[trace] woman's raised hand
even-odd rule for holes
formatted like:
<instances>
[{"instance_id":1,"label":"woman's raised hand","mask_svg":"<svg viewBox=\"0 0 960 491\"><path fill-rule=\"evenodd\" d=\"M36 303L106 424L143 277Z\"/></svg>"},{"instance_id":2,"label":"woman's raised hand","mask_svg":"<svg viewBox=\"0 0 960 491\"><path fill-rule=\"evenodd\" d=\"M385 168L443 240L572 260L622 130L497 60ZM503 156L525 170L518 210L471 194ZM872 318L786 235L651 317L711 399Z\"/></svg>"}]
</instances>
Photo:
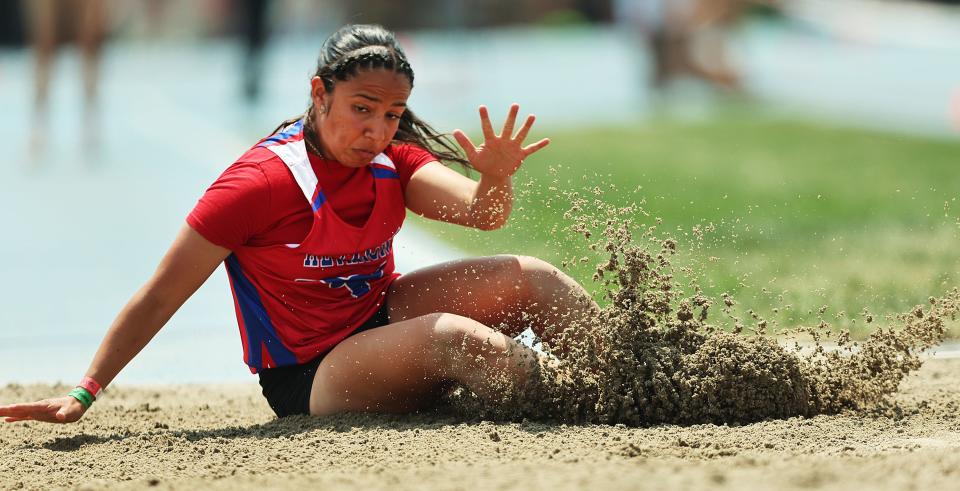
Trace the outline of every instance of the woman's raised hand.
<instances>
[{"instance_id":1,"label":"woman's raised hand","mask_svg":"<svg viewBox=\"0 0 960 491\"><path fill-rule=\"evenodd\" d=\"M83 405L76 399L70 396L52 398L30 403L24 403L0 406L0 416L7 422L34 420L55 423L66 423L78 421L86 411Z\"/></svg>"},{"instance_id":2,"label":"woman's raised hand","mask_svg":"<svg viewBox=\"0 0 960 491\"><path fill-rule=\"evenodd\" d=\"M512 104L500 135L495 134L486 106L480 106L479 111L483 135L485 140L483 144L475 146L462 130L454 130L453 135L465 152L468 159L476 170L487 177L506 178L512 176L520 166L525 158L549 144L549 139L543 139L535 143L525 146L523 144L535 120L534 115L528 115L524 123L515 136L513 134L519 108L519 104Z\"/></svg>"}]
</instances>

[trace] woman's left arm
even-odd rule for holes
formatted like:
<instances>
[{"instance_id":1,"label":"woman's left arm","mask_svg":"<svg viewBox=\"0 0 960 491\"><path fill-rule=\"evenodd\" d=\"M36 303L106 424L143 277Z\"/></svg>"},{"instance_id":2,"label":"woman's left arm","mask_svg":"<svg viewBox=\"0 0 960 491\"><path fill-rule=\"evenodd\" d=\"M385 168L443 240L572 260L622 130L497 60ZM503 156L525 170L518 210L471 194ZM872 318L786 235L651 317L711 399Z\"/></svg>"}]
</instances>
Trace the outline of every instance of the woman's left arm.
<instances>
[{"instance_id":1,"label":"woman's left arm","mask_svg":"<svg viewBox=\"0 0 960 491\"><path fill-rule=\"evenodd\" d=\"M530 114L517 134L513 135L519 105L513 103L500 135L495 135L486 106L481 106L479 112L485 142L476 147L462 131L455 130L453 135L464 151L473 168L481 174L478 183L436 162L429 163L420 168L410 179L405 192L406 205L411 211L428 218L485 230L497 229L505 224L510 214L513 199L512 176L519 168L525 158L549 144L548 138L526 146L522 146L536 118Z\"/></svg>"}]
</instances>

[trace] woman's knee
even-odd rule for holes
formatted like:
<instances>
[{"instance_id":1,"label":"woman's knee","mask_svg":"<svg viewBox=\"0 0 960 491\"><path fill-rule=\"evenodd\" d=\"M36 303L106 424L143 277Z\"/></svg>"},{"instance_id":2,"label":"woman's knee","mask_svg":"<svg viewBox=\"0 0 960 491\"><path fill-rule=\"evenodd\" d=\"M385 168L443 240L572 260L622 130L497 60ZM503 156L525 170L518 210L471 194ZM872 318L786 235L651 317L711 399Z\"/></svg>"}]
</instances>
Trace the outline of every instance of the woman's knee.
<instances>
[{"instance_id":1,"label":"woman's knee","mask_svg":"<svg viewBox=\"0 0 960 491\"><path fill-rule=\"evenodd\" d=\"M557 276L561 274L560 270L550 263L537 257L520 255L516 257L519 263L522 274L526 277L535 277L544 275Z\"/></svg>"},{"instance_id":2,"label":"woman's knee","mask_svg":"<svg viewBox=\"0 0 960 491\"><path fill-rule=\"evenodd\" d=\"M502 264L507 270L507 272L514 274L532 274L544 272L560 271L548 262L532 256L509 254L502 254L504 255L493 256L505 260Z\"/></svg>"},{"instance_id":3,"label":"woman's knee","mask_svg":"<svg viewBox=\"0 0 960 491\"><path fill-rule=\"evenodd\" d=\"M476 355L477 348L489 340L490 336L496 334L493 330L479 322L460 315L448 313L438 313L430 315L434 317L431 333L433 353L439 366L449 366L464 355Z\"/></svg>"},{"instance_id":4,"label":"woman's knee","mask_svg":"<svg viewBox=\"0 0 960 491\"><path fill-rule=\"evenodd\" d=\"M548 262L532 256L513 255L511 260L515 263L516 277L520 279L521 291L527 299L532 301L545 300L540 298L545 291L554 291L557 285L563 284L565 276L560 270Z\"/></svg>"}]
</instances>

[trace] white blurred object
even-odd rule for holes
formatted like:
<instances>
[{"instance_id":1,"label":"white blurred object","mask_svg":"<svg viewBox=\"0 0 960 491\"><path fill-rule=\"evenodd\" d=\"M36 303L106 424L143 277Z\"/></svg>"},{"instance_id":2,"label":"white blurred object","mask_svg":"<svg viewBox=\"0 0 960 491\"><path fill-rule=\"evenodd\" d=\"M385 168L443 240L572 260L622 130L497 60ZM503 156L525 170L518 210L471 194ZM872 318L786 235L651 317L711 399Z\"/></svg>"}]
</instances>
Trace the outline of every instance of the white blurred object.
<instances>
[{"instance_id":1,"label":"white blurred object","mask_svg":"<svg viewBox=\"0 0 960 491\"><path fill-rule=\"evenodd\" d=\"M863 0L782 0L781 5L786 16L803 22L837 37L850 41L872 44L939 50L960 50L960 7L928 3L897 1Z\"/></svg>"},{"instance_id":2,"label":"white blurred object","mask_svg":"<svg viewBox=\"0 0 960 491\"><path fill-rule=\"evenodd\" d=\"M634 28L638 28L646 32L655 32L663 29L672 20L689 15L695 4L695 0L614 0L613 5L613 17L618 22Z\"/></svg>"},{"instance_id":3,"label":"white blurred object","mask_svg":"<svg viewBox=\"0 0 960 491\"><path fill-rule=\"evenodd\" d=\"M394 240L394 247L396 270L401 273L408 273L416 269L443 262L466 257L463 252L451 246L407 220L397 235Z\"/></svg>"}]
</instances>

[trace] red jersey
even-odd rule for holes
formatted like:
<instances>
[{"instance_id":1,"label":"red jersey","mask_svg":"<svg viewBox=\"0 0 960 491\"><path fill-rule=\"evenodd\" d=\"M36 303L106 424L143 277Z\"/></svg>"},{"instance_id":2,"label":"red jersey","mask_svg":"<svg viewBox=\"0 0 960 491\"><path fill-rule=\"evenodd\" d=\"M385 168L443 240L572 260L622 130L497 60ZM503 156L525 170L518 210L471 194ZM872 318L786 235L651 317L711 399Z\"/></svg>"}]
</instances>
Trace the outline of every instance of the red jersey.
<instances>
[{"instance_id":1,"label":"red jersey","mask_svg":"<svg viewBox=\"0 0 960 491\"><path fill-rule=\"evenodd\" d=\"M259 369L303 363L334 347L381 307L386 290L399 275L394 271L393 240L405 217L403 189L415 170L436 158L413 145L391 145L365 168L353 169L310 156L305 149L301 121L288 126L248 151L210 187L186 221L207 239L232 251L225 262L230 282L244 350L244 360L254 374ZM338 187L325 190L325 183L333 183ZM336 197L337 210L333 206L329 196ZM356 199L369 194L372 199Z\"/></svg>"}]
</instances>

